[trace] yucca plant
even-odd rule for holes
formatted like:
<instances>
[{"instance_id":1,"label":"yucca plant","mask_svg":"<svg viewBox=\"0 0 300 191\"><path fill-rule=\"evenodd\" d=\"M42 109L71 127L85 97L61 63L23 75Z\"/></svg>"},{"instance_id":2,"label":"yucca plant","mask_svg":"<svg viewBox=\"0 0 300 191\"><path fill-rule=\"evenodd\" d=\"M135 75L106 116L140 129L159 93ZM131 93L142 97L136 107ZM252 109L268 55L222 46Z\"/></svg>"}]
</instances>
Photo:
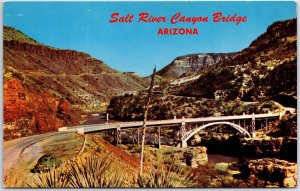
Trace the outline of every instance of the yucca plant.
<instances>
[{"instance_id":1,"label":"yucca plant","mask_svg":"<svg viewBox=\"0 0 300 191\"><path fill-rule=\"evenodd\" d=\"M160 166L156 168L152 169L148 175L144 175L141 179L140 176L137 181L139 186L145 188L161 188L182 187L194 187L195 185L193 175L188 172L184 172L184 171L173 167L167 166Z\"/></svg>"},{"instance_id":2,"label":"yucca plant","mask_svg":"<svg viewBox=\"0 0 300 191\"><path fill-rule=\"evenodd\" d=\"M52 167L48 170L39 174L35 174L32 182L26 184L30 187L49 188L64 188L68 187L69 183L68 182L68 176L66 172L64 167L62 166L58 168L56 168L54 167L56 166Z\"/></svg>"},{"instance_id":3,"label":"yucca plant","mask_svg":"<svg viewBox=\"0 0 300 191\"><path fill-rule=\"evenodd\" d=\"M39 174L35 174L33 181L27 185L31 187L50 188L63 188L67 187L80 188L115 187L122 187L125 179L112 168L113 166L111 161L106 158L100 159L94 156L88 156L84 158L80 157L73 160L69 160L66 164L61 166L57 168L54 167L47 171Z\"/></svg>"},{"instance_id":4,"label":"yucca plant","mask_svg":"<svg viewBox=\"0 0 300 191\"><path fill-rule=\"evenodd\" d=\"M83 188L88 187L86 188L109 187L122 187L124 180L121 175L116 173L116 171L112 169L112 163L106 158L102 160L96 157L91 156L84 158L79 157L78 160L70 161L67 163L70 168L68 174L68 181L71 187L79 188Z\"/></svg>"}]
</instances>

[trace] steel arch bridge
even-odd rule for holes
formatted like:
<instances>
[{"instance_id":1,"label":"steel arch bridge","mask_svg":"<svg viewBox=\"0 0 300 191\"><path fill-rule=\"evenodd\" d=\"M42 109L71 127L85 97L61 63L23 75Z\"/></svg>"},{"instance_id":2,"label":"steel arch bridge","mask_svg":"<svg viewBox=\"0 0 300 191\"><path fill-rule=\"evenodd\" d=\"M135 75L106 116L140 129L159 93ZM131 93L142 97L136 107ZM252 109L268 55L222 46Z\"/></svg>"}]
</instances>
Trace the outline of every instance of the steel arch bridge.
<instances>
[{"instance_id":1,"label":"steel arch bridge","mask_svg":"<svg viewBox=\"0 0 300 191\"><path fill-rule=\"evenodd\" d=\"M247 130L236 124L230 122L222 121L220 122L215 122L209 123L197 128L192 130L185 133L182 137L181 147L187 147L187 141L194 135L200 131L208 127L216 125L227 125L235 129L240 132L246 136L251 137L251 135Z\"/></svg>"}]
</instances>

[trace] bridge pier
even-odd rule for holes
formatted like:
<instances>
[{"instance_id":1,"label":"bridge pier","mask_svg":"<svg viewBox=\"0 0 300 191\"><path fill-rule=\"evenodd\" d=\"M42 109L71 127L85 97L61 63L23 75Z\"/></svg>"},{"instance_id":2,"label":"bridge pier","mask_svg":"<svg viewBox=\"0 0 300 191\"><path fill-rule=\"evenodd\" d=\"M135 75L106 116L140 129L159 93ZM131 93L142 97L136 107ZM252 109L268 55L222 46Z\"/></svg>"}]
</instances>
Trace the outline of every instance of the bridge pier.
<instances>
[{"instance_id":1,"label":"bridge pier","mask_svg":"<svg viewBox=\"0 0 300 191\"><path fill-rule=\"evenodd\" d=\"M182 140L181 142L181 146L182 148L186 148L187 146L187 141Z\"/></svg>"},{"instance_id":2,"label":"bridge pier","mask_svg":"<svg viewBox=\"0 0 300 191\"><path fill-rule=\"evenodd\" d=\"M137 128L137 140L138 148L140 148L140 128Z\"/></svg>"},{"instance_id":3,"label":"bridge pier","mask_svg":"<svg viewBox=\"0 0 300 191\"><path fill-rule=\"evenodd\" d=\"M161 134L160 136L161 132L161 127L159 127L158 130L158 149L162 148L161 147Z\"/></svg>"},{"instance_id":4,"label":"bridge pier","mask_svg":"<svg viewBox=\"0 0 300 191\"><path fill-rule=\"evenodd\" d=\"M121 144L121 130L120 126L117 126L117 127L114 134L114 140L115 144Z\"/></svg>"},{"instance_id":5,"label":"bridge pier","mask_svg":"<svg viewBox=\"0 0 300 191\"><path fill-rule=\"evenodd\" d=\"M255 115L253 112L252 117L251 128L251 132L255 131L256 127L255 120Z\"/></svg>"},{"instance_id":6,"label":"bridge pier","mask_svg":"<svg viewBox=\"0 0 300 191\"><path fill-rule=\"evenodd\" d=\"M185 123L185 119L183 116L182 119L180 130L181 138L185 135L186 131Z\"/></svg>"},{"instance_id":7,"label":"bridge pier","mask_svg":"<svg viewBox=\"0 0 300 191\"><path fill-rule=\"evenodd\" d=\"M187 147L187 142L183 140L184 138L185 133L186 135L186 128L185 124L186 126L185 119L186 118L182 117L182 120L180 128L180 133L181 145L179 145L183 148Z\"/></svg>"},{"instance_id":8,"label":"bridge pier","mask_svg":"<svg viewBox=\"0 0 300 191\"><path fill-rule=\"evenodd\" d=\"M154 146L159 149L161 148L161 142L160 138L161 140L160 133L160 125L157 130L159 132L155 133L154 142Z\"/></svg>"}]
</instances>

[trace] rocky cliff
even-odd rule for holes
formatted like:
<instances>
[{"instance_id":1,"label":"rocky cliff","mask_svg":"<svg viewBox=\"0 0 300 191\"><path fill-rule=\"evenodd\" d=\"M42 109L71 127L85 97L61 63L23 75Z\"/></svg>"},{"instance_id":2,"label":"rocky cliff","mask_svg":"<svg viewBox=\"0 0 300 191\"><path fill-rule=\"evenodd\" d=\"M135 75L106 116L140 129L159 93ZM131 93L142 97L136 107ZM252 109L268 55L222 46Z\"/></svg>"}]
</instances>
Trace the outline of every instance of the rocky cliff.
<instances>
[{"instance_id":1,"label":"rocky cliff","mask_svg":"<svg viewBox=\"0 0 300 191\"><path fill-rule=\"evenodd\" d=\"M203 68L217 64L225 60L234 55L233 53L229 54L221 53L208 53L206 54L194 54L182 56L176 58L168 65L164 67L164 68L157 72L158 75L165 77L178 78L182 76L183 74L187 75L190 73L200 72Z\"/></svg>"},{"instance_id":2,"label":"rocky cliff","mask_svg":"<svg viewBox=\"0 0 300 191\"><path fill-rule=\"evenodd\" d=\"M118 72L110 68L101 61L93 58L87 54L80 52L69 50L61 50L41 45L35 45L14 40L10 40L8 41L4 40L4 51L5 66L10 66L18 70L40 73L49 74L58 74L77 75L86 73L87 74L97 74L106 72L111 73L116 73ZM22 60L22 64L20 64L20 60Z\"/></svg>"},{"instance_id":3,"label":"rocky cliff","mask_svg":"<svg viewBox=\"0 0 300 191\"><path fill-rule=\"evenodd\" d=\"M3 102L4 106L4 139L7 140L35 134L53 131L57 130L61 126L75 125L79 123L80 117L78 110L73 109L70 103L66 100L53 95L46 90L35 85L36 84L24 85L21 81L12 78L4 81L4 98Z\"/></svg>"},{"instance_id":4,"label":"rocky cliff","mask_svg":"<svg viewBox=\"0 0 300 191\"><path fill-rule=\"evenodd\" d=\"M240 170L241 170L242 175L246 176L247 177L253 176L258 178L259 180L263 181L263 184L270 184L281 187L296 187L297 185L297 165L296 163L292 163L282 160L270 158L261 158L263 159L251 160L249 161L242 166Z\"/></svg>"}]
</instances>

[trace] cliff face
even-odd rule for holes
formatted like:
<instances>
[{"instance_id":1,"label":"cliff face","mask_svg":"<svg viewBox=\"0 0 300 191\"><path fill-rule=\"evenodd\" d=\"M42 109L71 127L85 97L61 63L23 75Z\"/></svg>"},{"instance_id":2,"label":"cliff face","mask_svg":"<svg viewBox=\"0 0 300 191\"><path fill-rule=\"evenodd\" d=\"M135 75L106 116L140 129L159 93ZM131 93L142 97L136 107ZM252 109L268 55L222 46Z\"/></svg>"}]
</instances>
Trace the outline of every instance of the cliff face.
<instances>
[{"instance_id":1,"label":"cliff face","mask_svg":"<svg viewBox=\"0 0 300 191\"><path fill-rule=\"evenodd\" d=\"M229 58L234 55L234 53L230 54L220 53L210 53L206 54L194 54L182 56L176 58L168 65L156 73L159 75L165 77L178 78L180 77L184 74L188 75L190 73L200 72L203 68L217 64Z\"/></svg>"},{"instance_id":2,"label":"cliff face","mask_svg":"<svg viewBox=\"0 0 300 191\"><path fill-rule=\"evenodd\" d=\"M5 139L7 139L39 133L53 131L62 126L78 124L81 120L79 113L104 110L110 97L114 95L120 95L125 91L137 91L145 88L146 80L136 75L132 74L122 73L110 68L101 61L94 58L87 54L71 50L62 50L44 45L34 40L17 30L11 27L4 27L4 126L6 134Z\"/></svg>"},{"instance_id":3,"label":"cliff face","mask_svg":"<svg viewBox=\"0 0 300 191\"><path fill-rule=\"evenodd\" d=\"M25 86L19 81L14 79L10 79L4 81L4 128L4 139L8 140L9 139L40 133L48 132L57 130L60 127L66 125L73 125L78 124L80 118L79 114L76 110L72 110L70 104L66 100L57 97L51 94L45 90L37 87L35 85Z\"/></svg>"},{"instance_id":4,"label":"cliff face","mask_svg":"<svg viewBox=\"0 0 300 191\"><path fill-rule=\"evenodd\" d=\"M77 75L85 73L88 74L97 74L107 72L112 73L116 73L118 72L110 68L101 61L95 59L84 53L70 50L60 50L48 47L41 45L34 45L13 40L8 41L4 41L4 57L6 66L10 66L18 70L33 72L38 72L48 74L58 74ZM22 61L22 64L19 62Z\"/></svg>"},{"instance_id":5,"label":"cliff face","mask_svg":"<svg viewBox=\"0 0 300 191\"><path fill-rule=\"evenodd\" d=\"M259 181L264 185L270 184L271 183L274 185L281 187L290 187L294 188L297 187L297 163L293 163L282 160L281 160L274 158L261 158L263 159L251 160L242 165L240 169L242 175L248 178L251 177L257 177L257 182Z\"/></svg>"}]
</instances>

